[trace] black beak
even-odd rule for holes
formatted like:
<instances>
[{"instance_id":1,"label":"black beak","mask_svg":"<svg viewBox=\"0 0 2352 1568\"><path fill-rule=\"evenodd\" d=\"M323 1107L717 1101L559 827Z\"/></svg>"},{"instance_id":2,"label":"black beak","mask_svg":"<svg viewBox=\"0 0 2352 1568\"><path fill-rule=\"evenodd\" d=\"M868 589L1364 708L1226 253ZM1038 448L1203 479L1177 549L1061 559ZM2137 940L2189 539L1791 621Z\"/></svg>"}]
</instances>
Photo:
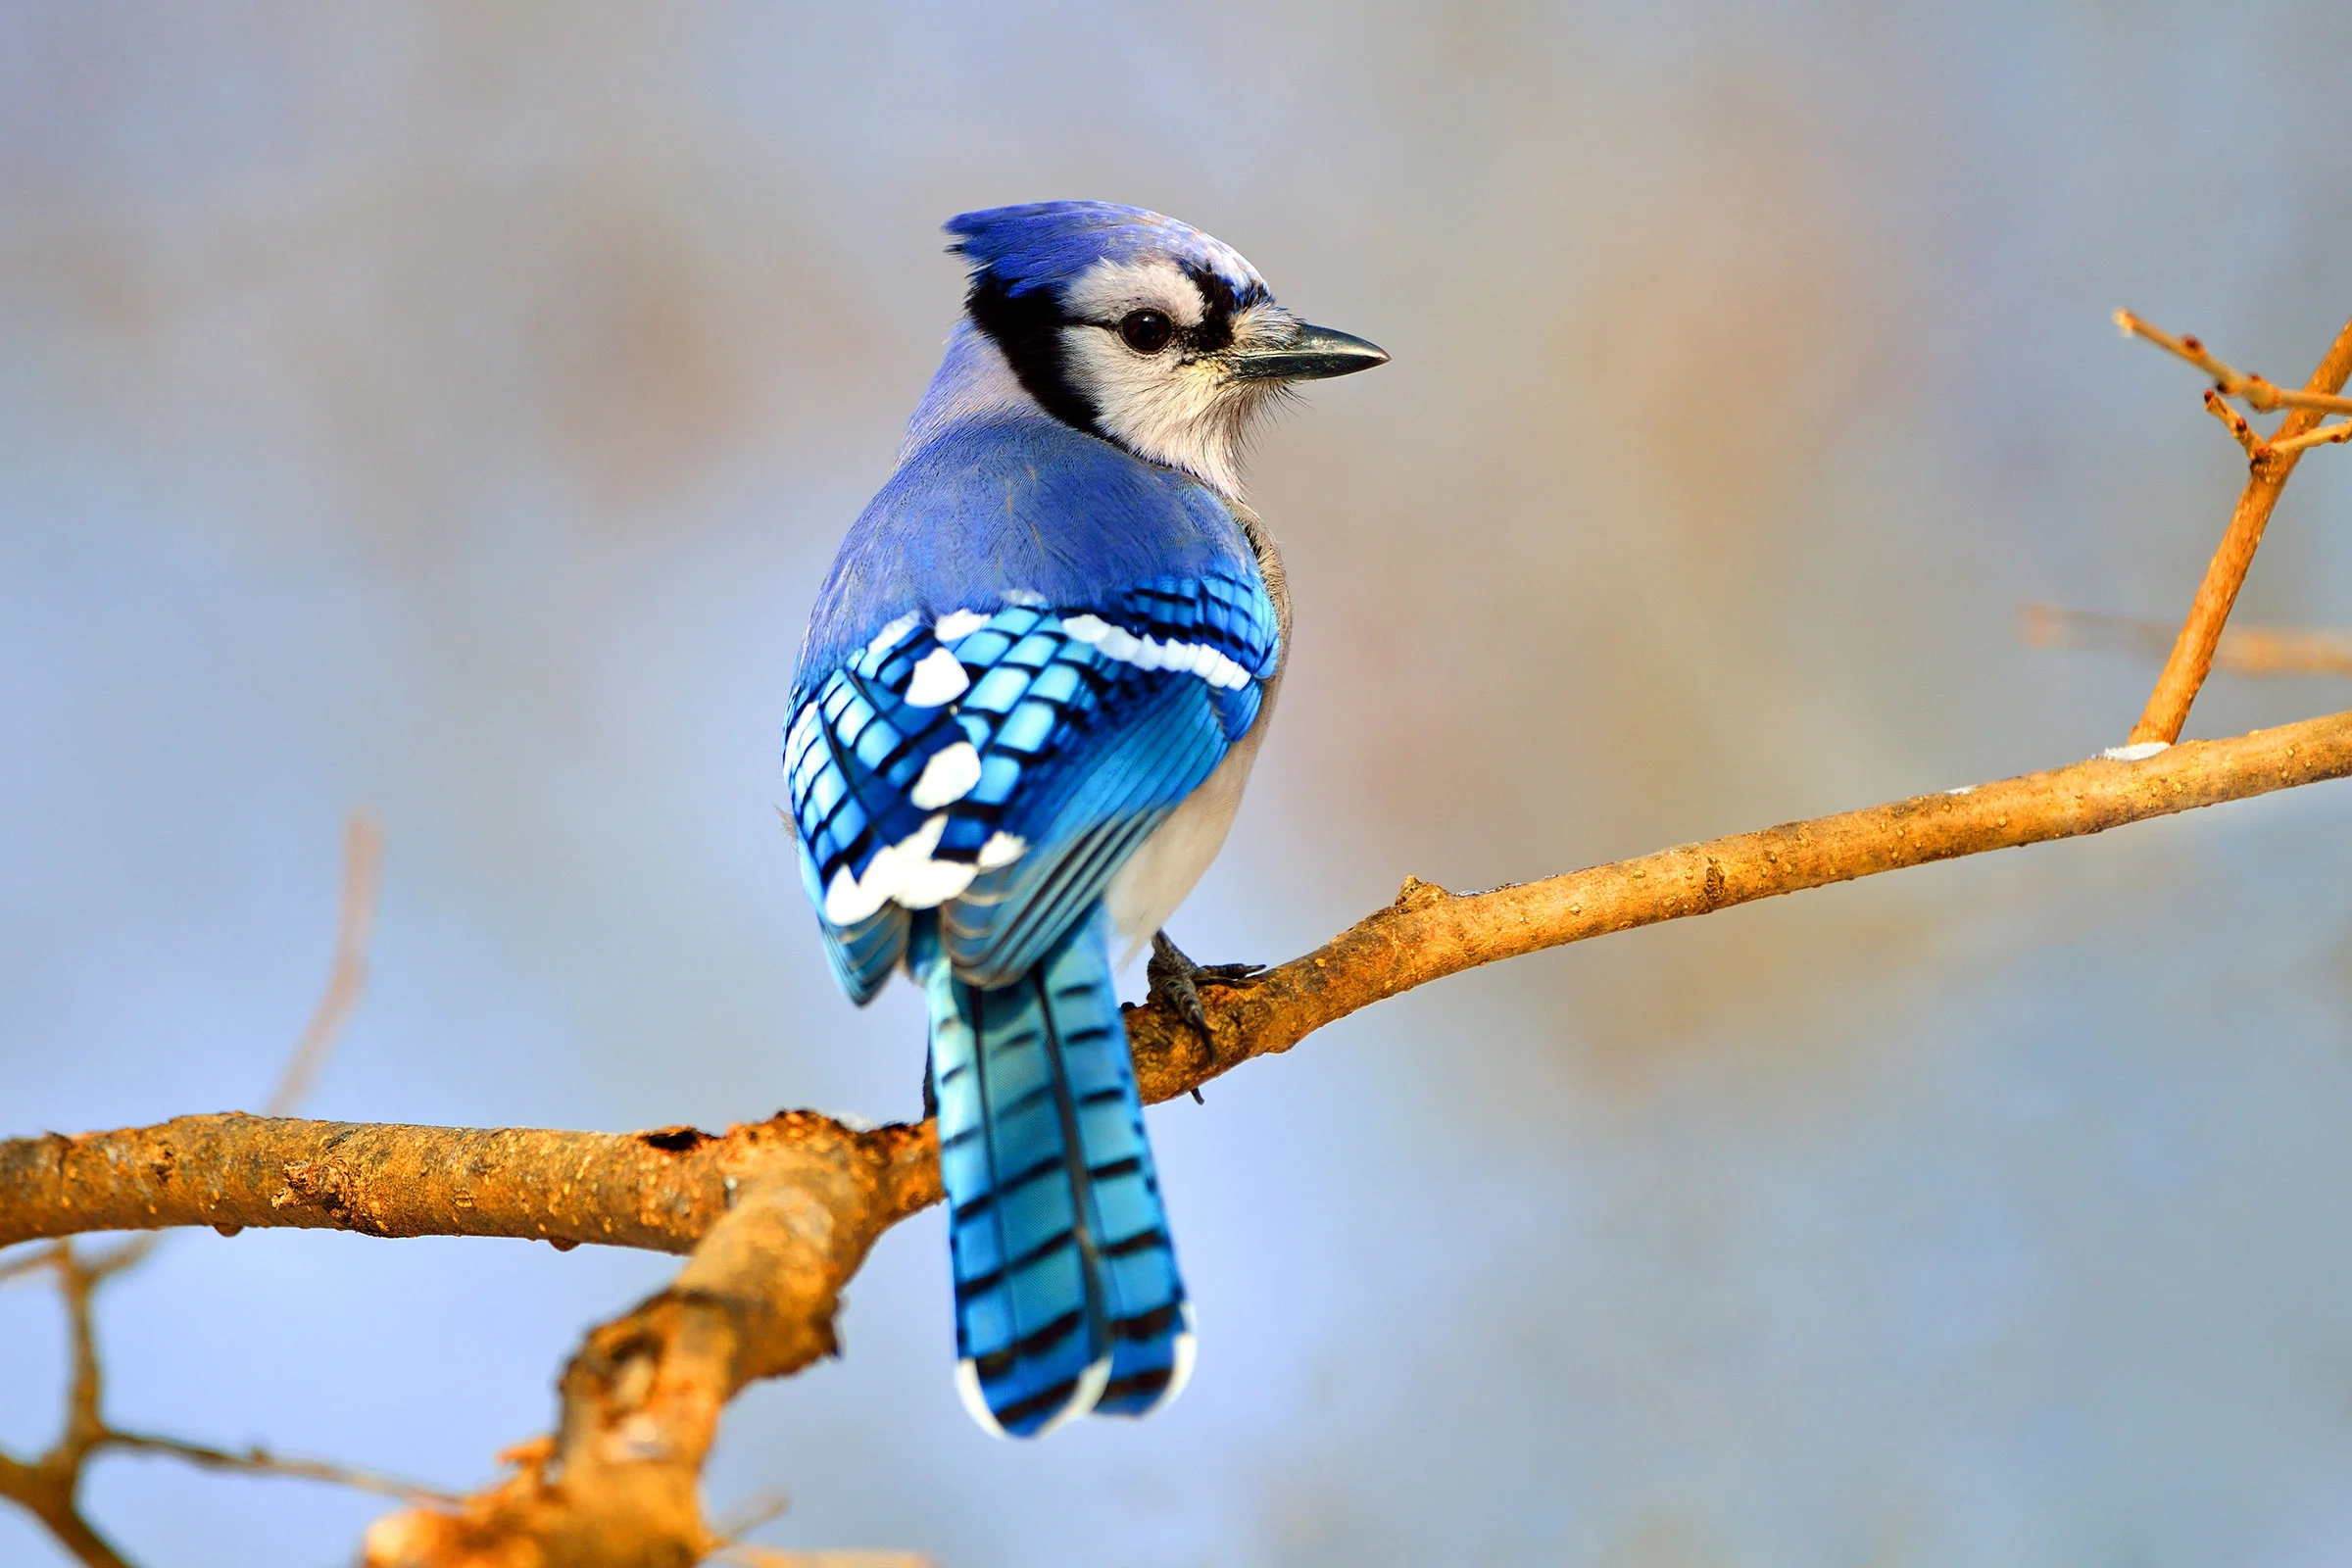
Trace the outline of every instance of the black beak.
<instances>
[{"instance_id":1,"label":"black beak","mask_svg":"<svg viewBox=\"0 0 2352 1568\"><path fill-rule=\"evenodd\" d=\"M1388 353L1366 340L1335 329L1299 323L1295 336L1285 343L1250 351L1238 357L1233 373L1237 378L1297 380L1329 378L1357 372L1390 362Z\"/></svg>"}]
</instances>

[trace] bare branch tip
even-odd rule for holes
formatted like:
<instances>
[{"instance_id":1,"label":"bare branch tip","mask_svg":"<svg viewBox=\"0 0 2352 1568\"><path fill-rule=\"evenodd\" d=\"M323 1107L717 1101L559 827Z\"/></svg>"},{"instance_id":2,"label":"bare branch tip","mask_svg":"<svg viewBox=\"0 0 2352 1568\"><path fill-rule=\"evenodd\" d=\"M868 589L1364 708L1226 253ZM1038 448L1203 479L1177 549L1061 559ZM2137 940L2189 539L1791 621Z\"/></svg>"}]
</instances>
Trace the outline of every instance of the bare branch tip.
<instances>
[{"instance_id":1,"label":"bare branch tip","mask_svg":"<svg viewBox=\"0 0 2352 1568\"><path fill-rule=\"evenodd\" d=\"M713 1525L722 1550L737 1545L752 1531L783 1515L790 1507L789 1496L778 1489L766 1489L755 1494Z\"/></svg>"},{"instance_id":2,"label":"bare branch tip","mask_svg":"<svg viewBox=\"0 0 2352 1568\"><path fill-rule=\"evenodd\" d=\"M2203 395L2204 408L2227 426L2250 459L2258 459L2266 448L2263 439L2228 403L2220 386L2207 387Z\"/></svg>"},{"instance_id":3,"label":"bare branch tip","mask_svg":"<svg viewBox=\"0 0 2352 1568\"><path fill-rule=\"evenodd\" d=\"M2279 454L2295 453L2324 445L2341 444L2352 439L2352 421L2340 421L2333 424L2323 424L2301 434L2278 438L2268 444L2270 452Z\"/></svg>"}]
</instances>

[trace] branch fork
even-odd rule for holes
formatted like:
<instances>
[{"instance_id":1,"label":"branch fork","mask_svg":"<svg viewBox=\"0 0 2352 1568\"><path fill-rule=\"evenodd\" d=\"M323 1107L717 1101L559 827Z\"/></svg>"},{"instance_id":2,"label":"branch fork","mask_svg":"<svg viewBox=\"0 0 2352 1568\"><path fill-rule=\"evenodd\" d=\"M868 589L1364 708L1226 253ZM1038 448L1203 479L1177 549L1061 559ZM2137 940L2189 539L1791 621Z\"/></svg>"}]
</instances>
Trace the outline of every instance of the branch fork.
<instances>
[{"instance_id":1,"label":"branch fork","mask_svg":"<svg viewBox=\"0 0 2352 1568\"><path fill-rule=\"evenodd\" d=\"M2262 377L2238 371L2212 355L2197 337L2174 337L2130 312L2119 310L2114 318L2124 334L2142 338L2189 362L2215 379L2204 405L2223 420L2249 456L2249 477L2143 713L2129 736L2132 745L2177 742L2195 698L2210 672L2218 645L2277 501L2302 453L2312 447L2352 439L2352 420L2322 426L2325 413L2352 414L2352 400L2339 395L2352 371L2352 322L2347 322L2301 392L2285 390ZM2259 412L2288 411L2275 434L2264 440L2223 400L2235 396Z\"/></svg>"}]
</instances>

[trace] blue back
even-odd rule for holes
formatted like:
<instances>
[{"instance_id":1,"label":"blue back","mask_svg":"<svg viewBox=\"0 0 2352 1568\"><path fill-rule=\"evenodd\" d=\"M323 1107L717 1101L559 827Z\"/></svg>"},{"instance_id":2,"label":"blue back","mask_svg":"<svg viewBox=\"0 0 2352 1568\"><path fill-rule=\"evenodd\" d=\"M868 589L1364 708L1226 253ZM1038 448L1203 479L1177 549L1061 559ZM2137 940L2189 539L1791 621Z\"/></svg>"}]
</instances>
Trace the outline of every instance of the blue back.
<instances>
[{"instance_id":1,"label":"blue back","mask_svg":"<svg viewBox=\"0 0 2352 1568\"><path fill-rule=\"evenodd\" d=\"M1257 579L1255 557L1229 507L1212 490L1186 474L1142 462L1104 440L1041 415L1009 414L959 425L911 453L853 524L822 589L802 647L793 697L795 709L827 673L847 662L883 625L910 611L929 618L959 609L992 609L1011 594L1033 594L1054 610L1103 610L1122 591L1173 576L1227 575Z\"/></svg>"}]
</instances>

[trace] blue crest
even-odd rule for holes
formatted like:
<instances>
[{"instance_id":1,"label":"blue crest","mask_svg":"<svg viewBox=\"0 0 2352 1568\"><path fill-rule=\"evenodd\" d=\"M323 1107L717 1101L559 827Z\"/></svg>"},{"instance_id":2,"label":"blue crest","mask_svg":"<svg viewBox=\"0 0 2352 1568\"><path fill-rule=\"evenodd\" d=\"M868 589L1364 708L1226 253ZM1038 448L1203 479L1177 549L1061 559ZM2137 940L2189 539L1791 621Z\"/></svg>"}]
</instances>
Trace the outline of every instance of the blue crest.
<instances>
[{"instance_id":1,"label":"blue crest","mask_svg":"<svg viewBox=\"0 0 2352 1568\"><path fill-rule=\"evenodd\" d=\"M956 238L951 250L972 262L975 282L994 279L1012 297L1068 282L1100 261L1128 262L1152 256L1165 257L1186 270L1214 276L1231 291L1235 305L1249 305L1271 297L1266 285L1250 264L1230 246L1179 220L1144 209L1095 201L1054 201L969 212L951 219L943 227Z\"/></svg>"}]
</instances>

